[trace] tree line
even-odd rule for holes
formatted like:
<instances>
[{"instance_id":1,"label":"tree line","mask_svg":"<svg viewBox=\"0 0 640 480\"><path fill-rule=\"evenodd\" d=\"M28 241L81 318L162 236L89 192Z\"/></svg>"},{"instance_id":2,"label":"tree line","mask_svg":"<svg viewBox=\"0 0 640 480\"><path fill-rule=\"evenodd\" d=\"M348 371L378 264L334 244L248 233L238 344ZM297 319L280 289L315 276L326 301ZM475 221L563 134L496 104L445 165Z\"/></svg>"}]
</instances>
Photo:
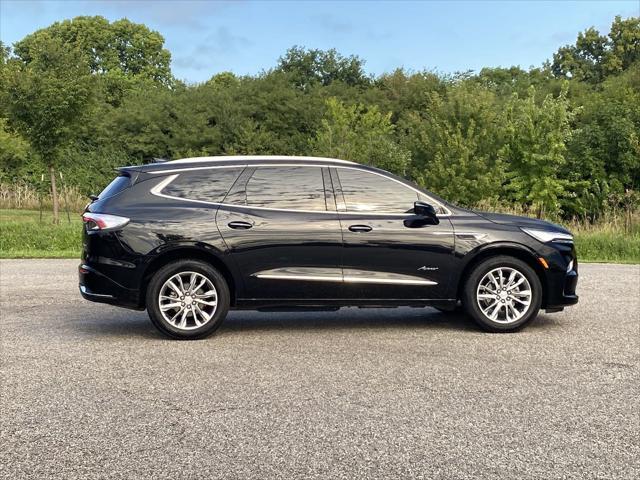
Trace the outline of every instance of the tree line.
<instances>
[{"instance_id":1,"label":"tree line","mask_svg":"<svg viewBox=\"0 0 640 480\"><path fill-rule=\"evenodd\" d=\"M517 205L535 213L594 218L612 209L636 207L640 198L640 17L615 18L607 35L590 28L579 34L574 44L561 47L540 67L493 68L450 74L399 69L377 76L367 75L362 58L295 46L286 52L272 69L246 77L223 71L200 84L187 84L173 77L163 35L125 19L111 22L101 17L75 17L34 32L10 47L0 43L0 183L23 182L53 193L54 214L58 209L56 181L62 171L66 180L87 194L99 191L113 176L115 166L191 156L246 154L312 155L336 157L380 167L408 178L455 203L468 206L487 204Z\"/></svg>"}]
</instances>

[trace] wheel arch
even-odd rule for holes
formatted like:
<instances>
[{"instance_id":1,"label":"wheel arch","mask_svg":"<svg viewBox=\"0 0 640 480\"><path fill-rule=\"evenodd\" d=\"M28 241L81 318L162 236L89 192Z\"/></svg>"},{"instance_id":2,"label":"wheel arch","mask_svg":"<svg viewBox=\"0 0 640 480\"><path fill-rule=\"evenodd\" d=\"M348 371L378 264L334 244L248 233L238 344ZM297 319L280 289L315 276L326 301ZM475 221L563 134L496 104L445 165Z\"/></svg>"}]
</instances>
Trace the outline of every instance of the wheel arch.
<instances>
[{"instance_id":1,"label":"wheel arch","mask_svg":"<svg viewBox=\"0 0 640 480\"><path fill-rule=\"evenodd\" d=\"M542 307L546 306L547 300L547 283L544 269L538 260L538 256L530 249L523 245L515 243L500 242L500 243L489 244L475 252L464 267L458 280L456 294L458 299L462 297L462 291L471 272L475 267L486 259L498 256L510 256L518 259L524 262L532 268L540 280L542 287Z\"/></svg>"},{"instance_id":2,"label":"wheel arch","mask_svg":"<svg viewBox=\"0 0 640 480\"><path fill-rule=\"evenodd\" d=\"M184 260L189 259L200 260L209 264L218 270L227 282L230 295L230 305L235 307L238 286L230 267L222 258L222 253L212 249L206 249L193 245L183 245L164 250L156 255L145 268L141 282L140 295L141 306L145 306L146 293L148 285L153 274L165 265L176 260Z\"/></svg>"}]
</instances>

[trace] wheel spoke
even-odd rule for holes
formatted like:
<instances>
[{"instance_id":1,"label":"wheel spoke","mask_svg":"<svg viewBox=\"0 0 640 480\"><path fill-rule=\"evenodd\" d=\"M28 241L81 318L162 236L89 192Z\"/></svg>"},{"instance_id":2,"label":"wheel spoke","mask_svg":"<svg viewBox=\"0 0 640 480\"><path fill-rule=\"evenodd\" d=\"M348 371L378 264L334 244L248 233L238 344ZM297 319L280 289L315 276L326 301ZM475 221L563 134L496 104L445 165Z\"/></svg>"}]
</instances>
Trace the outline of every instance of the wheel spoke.
<instances>
[{"instance_id":1,"label":"wheel spoke","mask_svg":"<svg viewBox=\"0 0 640 480\"><path fill-rule=\"evenodd\" d=\"M182 328L184 329L187 325L187 321L188 311L187 309L183 309L182 317L181 317L179 325L178 326L177 324L178 328Z\"/></svg>"},{"instance_id":2,"label":"wheel spoke","mask_svg":"<svg viewBox=\"0 0 640 480\"><path fill-rule=\"evenodd\" d=\"M195 298L205 298L215 296L217 296L216 292L212 290L211 290L201 294L199 294L195 295Z\"/></svg>"},{"instance_id":3,"label":"wheel spoke","mask_svg":"<svg viewBox=\"0 0 640 480\"><path fill-rule=\"evenodd\" d=\"M180 274L179 273L176 277L178 281L181 292L183 292L183 294L186 290L184 286L183 280L182 279L182 275Z\"/></svg>"},{"instance_id":4,"label":"wheel spoke","mask_svg":"<svg viewBox=\"0 0 640 480\"><path fill-rule=\"evenodd\" d=\"M160 306L161 310L165 311L168 310L175 308L179 308L181 307L181 303L180 302L176 302L176 303L163 304Z\"/></svg>"},{"instance_id":5,"label":"wheel spoke","mask_svg":"<svg viewBox=\"0 0 640 480\"><path fill-rule=\"evenodd\" d=\"M192 311L192 315L195 323L197 327L198 327L202 326L203 323L198 319L197 312L195 311L199 310L197 308L193 308Z\"/></svg>"},{"instance_id":6,"label":"wheel spoke","mask_svg":"<svg viewBox=\"0 0 640 480\"><path fill-rule=\"evenodd\" d=\"M172 280L168 280L167 284L173 291L177 293L178 296L182 296L183 295L183 291L176 285L174 284Z\"/></svg>"},{"instance_id":7,"label":"wheel spoke","mask_svg":"<svg viewBox=\"0 0 640 480\"><path fill-rule=\"evenodd\" d=\"M199 299L196 299L195 301L196 303L211 306L215 306L217 305L217 301L207 301Z\"/></svg>"},{"instance_id":8,"label":"wheel spoke","mask_svg":"<svg viewBox=\"0 0 640 480\"><path fill-rule=\"evenodd\" d=\"M496 319L498 314L499 314L499 311L503 305L502 303L496 302L496 306L495 307L490 314L490 318L495 319Z\"/></svg>"},{"instance_id":9,"label":"wheel spoke","mask_svg":"<svg viewBox=\"0 0 640 480\"><path fill-rule=\"evenodd\" d=\"M192 289L192 293L194 293L198 291L207 281L206 277L205 279L204 277L196 287Z\"/></svg>"},{"instance_id":10,"label":"wheel spoke","mask_svg":"<svg viewBox=\"0 0 640 480\"><path fill-rule=\"evenodd\" d=\"M495 296L497 293L496 291L491 289L486 285L480 285L480 288L487 291L493 295Z\"/></svg>"},{"instance_id":11,"label":"wheel spoke","mask_svg":"<svg viewBox=\"0 0 640 480\"><path fill-rule=\"evenodd\" d=\"M530 297L531 295L531 291L529 290L523 290L525 291L520 291L512 292L511 296L525 296Z\"/></svg>"},{"instance_id":12,"label":"wheel spoke","mask_svg":"<svg viewBox=\"0 0 640 480\"><path fill-rule=\"evenodd\" d=\"M196 305L195 308L201 315L205 320L205 321L209 321L211 317L211 315L200 309L200 307Z\"/></svg>"},{"instance_id":13,"label":"wheel spoke","mask_svg":"<svg viewBox=\"0 0 640 480\"><path fill-rule=\"evenodd\" d=\"M486 300L491 299L495 300L496 298L495 292L494 294L479 294L477 295L478 299L482 299Z\"/></svg>"},{"instance_id":14,"label":"wheel spoke","mask_svg":"<svg viewBox=\"0 0 640 480\"><path fill-rule=\"evenodd\" d=\"M175 319L182 313L183 309L181 309L168 321L172 324L175 325Z\"/></svg>"}]
</instances>

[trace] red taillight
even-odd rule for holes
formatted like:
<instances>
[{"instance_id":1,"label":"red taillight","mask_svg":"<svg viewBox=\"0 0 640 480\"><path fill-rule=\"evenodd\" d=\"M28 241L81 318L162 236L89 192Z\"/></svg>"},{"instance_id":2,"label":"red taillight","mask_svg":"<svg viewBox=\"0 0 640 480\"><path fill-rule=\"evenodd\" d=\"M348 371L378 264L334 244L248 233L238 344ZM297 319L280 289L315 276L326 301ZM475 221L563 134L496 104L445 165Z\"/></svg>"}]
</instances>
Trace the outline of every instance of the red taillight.
<instances>
[{"instance_id":1,"label":"red taillight","mask_svg":"<svg viewBox=\"0 0 640 480\"><path fill-rule=\"evenodd\" d=\"M106 214L93 213L89 212L85 212L82 216L83 221L88 231L109 230L121 228L125 226L129 222L129 218Z\"/></svg>"}]
</instances>

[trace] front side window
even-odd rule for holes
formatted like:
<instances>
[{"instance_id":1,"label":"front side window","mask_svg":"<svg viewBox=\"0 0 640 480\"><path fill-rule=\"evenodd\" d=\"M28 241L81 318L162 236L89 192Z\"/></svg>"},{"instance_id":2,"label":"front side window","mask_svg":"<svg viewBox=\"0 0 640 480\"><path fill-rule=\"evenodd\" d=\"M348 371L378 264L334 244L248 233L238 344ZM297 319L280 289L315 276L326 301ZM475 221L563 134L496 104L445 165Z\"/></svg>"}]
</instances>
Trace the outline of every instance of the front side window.
<instances>
[{"instance_id":1,"label":"front side window","mask_svg":"<svg viewBox=\"0 0 640 480\"><path fill-rule=\"evenodd\" d=\"M338 168L338 175L347 212L397 213L408 213L414 210L414 202L420 199L417 192L400 183L380 175L365 171L352 169Z\"/></svg>"},{"instance_id":2,"label":"front side window","mask_svg":"<svg viewBox=\"0 0 640 480\"><path fill-rule=\"evenodd\" d=\"M248 181L246 187L246 205L251 206L276 209L322 211L326 210L322 168L312 167L258 167Z\"/></svg>"},{"instance_id":3,"label":"front side window","mask_svg":"<svg viewBox=\"0 0 640 480\"><path fill-rule=\"evenodd\" d=\"M162 193L168 195L185 199L209 202L221 202L243 169L243 167L235 167L233 168L218 168L202 170L196 170L183 172L164 189Z\"/></svg>"}]
</instances>

